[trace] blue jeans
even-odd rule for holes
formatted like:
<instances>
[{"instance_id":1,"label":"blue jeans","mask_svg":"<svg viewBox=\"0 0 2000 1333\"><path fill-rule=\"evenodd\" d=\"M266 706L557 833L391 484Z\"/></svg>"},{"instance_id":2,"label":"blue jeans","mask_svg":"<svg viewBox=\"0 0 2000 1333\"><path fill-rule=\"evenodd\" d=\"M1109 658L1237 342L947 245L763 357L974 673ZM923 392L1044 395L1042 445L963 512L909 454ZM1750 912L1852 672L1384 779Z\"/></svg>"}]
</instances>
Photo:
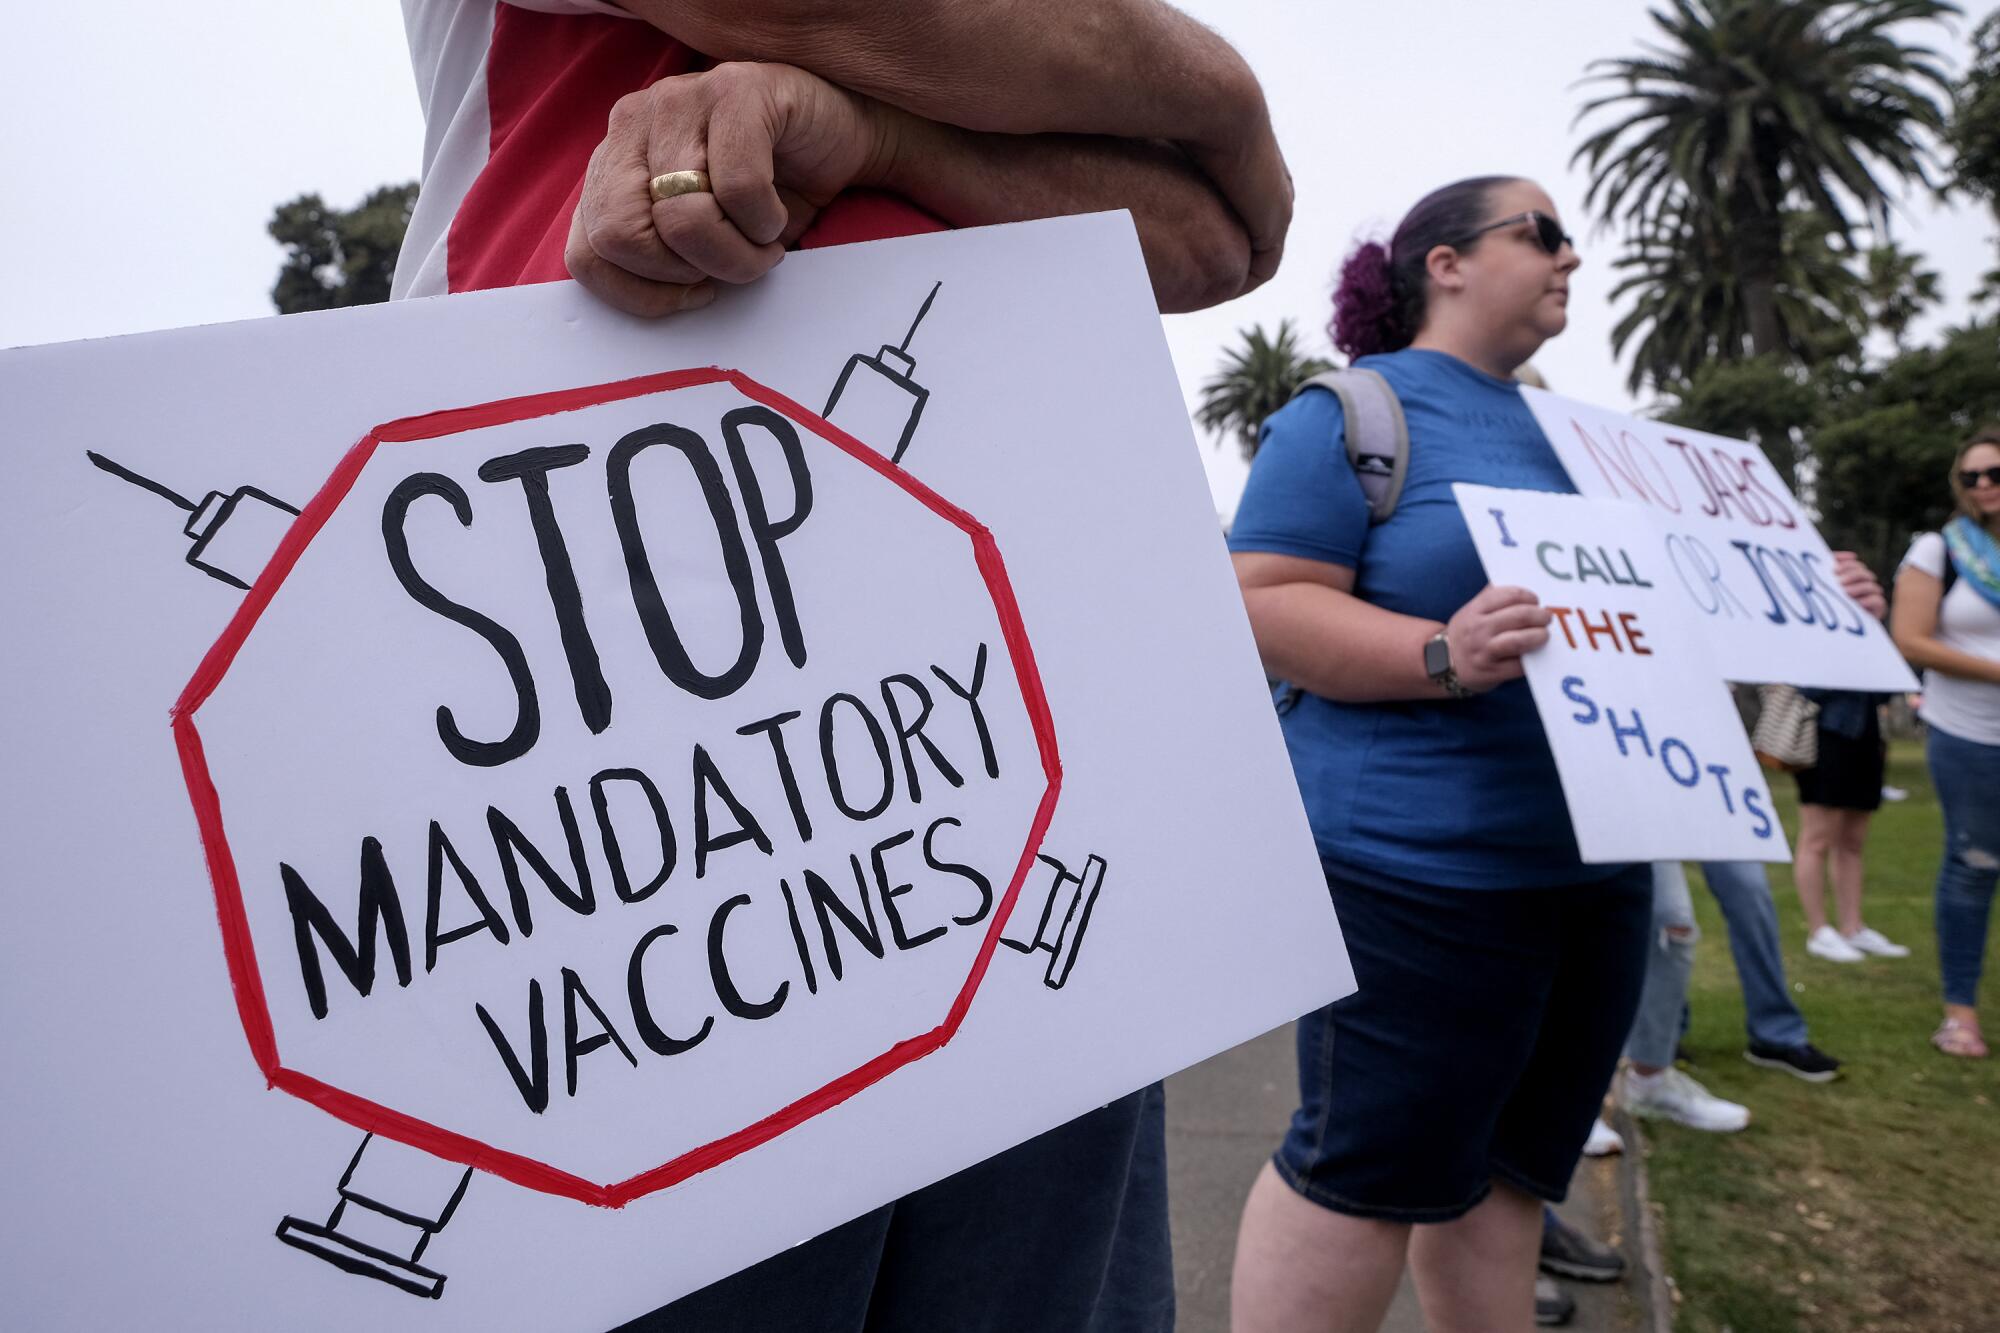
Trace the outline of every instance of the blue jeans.
<instances>
[{"instance_id":1,"label":"blue jeans","mask_svg":"<svg viewBox=\"0 0 2000 1333\"><path fill-rule=\"evenodd\" d=\"M1927 745L1929 767L1943 814L1945 845L1936 885L1935 916L1945 1003L1973 1007L1982 969L1990 909L2000 871L2000 746L1968 741L1930 727Z\"/></svg>"},{"instance_id":2,"label":"blue jeans","mask_svg":"<svg viewBox=\"0 0 2000 1333\"><path fill-rule=\"evenodd\" d=\"M1807 1023L1790 999L1779 946L1778 924L1764 868L1756 862L1703 862L1703 874L1724 915L1732 953L1745 1003L1746 1028L1753 1043L1779 1047L1796 1047L1807 1040ZM1672 1064L1675 1045L1685 1029L1686 996L1698 934L1686 875L1679 862L1662 862L1654 866L1654 915L1640 1008L1626 1046L1626 1056L1637 1064L1662 1067Z\"/></svg>"},{"instance_id":3,"label":"blue jeans","mask_svg":"<svg viewBox=\"0 0 2000 1333\"><path fill-rule=\"evenodd\" d=\"M1652 867L1652 911L1644 978L1638 1010L1625 1045L1624 1055L1635 1064L1662 1069L1673 1064L1675 1047L1682 1032L1695 946L1700 937L1684 869L1680 862L1657 862Z\"/></svg>"},{"instance_id":4,"label":"blue jeans","mask_svg":"<svg viewBox=\"0 0 2000 1333\"><path fill-rule=\"evenodd\" d=\"M1792 1001L1781 956L1778 921L1765 867L1759 862L1701 862L1702 873L1724 916L1733 958L1745 1004L1746 1029L1752 1042L1779 1047L1794 1047L1807 1041L1807 1022Z\"/></svg>"}]
</instances>

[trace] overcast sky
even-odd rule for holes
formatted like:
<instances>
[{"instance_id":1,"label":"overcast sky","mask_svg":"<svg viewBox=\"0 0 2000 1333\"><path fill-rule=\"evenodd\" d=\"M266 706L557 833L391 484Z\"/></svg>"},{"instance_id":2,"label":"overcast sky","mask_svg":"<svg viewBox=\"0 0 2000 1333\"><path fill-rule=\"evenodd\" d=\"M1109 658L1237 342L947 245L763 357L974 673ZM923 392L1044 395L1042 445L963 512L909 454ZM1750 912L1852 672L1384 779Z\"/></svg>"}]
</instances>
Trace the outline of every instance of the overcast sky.
<instances>
[{"instance_id":1,"label":"overcast sky","mask_svg":"<svg viewBox=\"0 0 2000 1333\"><path fill-rule=\"evenodd\" d=\"M280 253L263 229L274 204L310 189L345 207L376 185L417 176L422 129L397 6L388 0L306 5L224 0L17 5L0 65L0 347L91 337L266 315ZM1585 179L1569 168L1580 79L1591 59L1631 53L1653 32L1644 0L1410 0L1365 4L1271 0L1193 0L1184 6L1232 39L1262 76L1298 187L1298 211L1283 270L1260 291L1221 308L1166 321L1188 401L1241 327L1293 317L1322 352L1330 277L1358 233L1392 225L1427 188L1464 176L1499 172L1532 176L1549 190L1586 256L1573 285L1570 330L1537 358L1555 389L1611 406L1634 407L1609 348L1612 236L1591 236L1581 205ZM1935 320L1961 319L1966 295L1992 261L1990 214L1967 204L1944 210L1921 196L1905 201L1898 234L1941 272L1948 301ZM1219 510L1231 510L1241 473L1232 445L1205 446ZM1970 28L1996 5L1974 2L1954 29L1926 34L1959 64Z\"/></svg>"}]
</instances>

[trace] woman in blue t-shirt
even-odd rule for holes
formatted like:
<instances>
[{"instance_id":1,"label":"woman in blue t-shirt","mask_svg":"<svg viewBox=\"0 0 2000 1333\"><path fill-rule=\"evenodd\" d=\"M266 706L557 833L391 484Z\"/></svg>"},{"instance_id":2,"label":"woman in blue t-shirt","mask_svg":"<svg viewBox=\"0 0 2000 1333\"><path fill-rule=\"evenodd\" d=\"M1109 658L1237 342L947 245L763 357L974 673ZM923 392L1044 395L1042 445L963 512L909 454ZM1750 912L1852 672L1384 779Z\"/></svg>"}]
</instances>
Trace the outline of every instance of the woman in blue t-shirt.
<instances>
[{"instance_id":1,"label":"woman in blue t-shirt","mask_svg":"<svg viewBox=\"0 0 2000 1333\"><path fill-rule=\"evenodd\" d=\"M1346 262L1335 298L1334 341L1361 366L1381 372L1401 401L1411 438L1406 480L1393 514L1375 524L1346 454L1338 399L1310 391L1269 419L1229 542L1266 669L1288 683L1285 733L1360 990L1299 1023L1301 1103L1285 1142L1254 1186L1244 1214L1233 1289L1236 1333L1376 1329L1407 1259L1434 1328L1529 1328L1543 1200L1561 1201L1632 1020L1643 972L1650 908L1650 869L1582 864L1520 658L1547 641L1549 614L1526 589L1489 586L1450 487L1457 481L1567 493L1573 487L1510 377L1565 324L1569 277L1580 262L1545 192L1526 180L1484 177L1441 188L1417 204L1387 244L1366 243Z\"/></svg>"}]
</instances>

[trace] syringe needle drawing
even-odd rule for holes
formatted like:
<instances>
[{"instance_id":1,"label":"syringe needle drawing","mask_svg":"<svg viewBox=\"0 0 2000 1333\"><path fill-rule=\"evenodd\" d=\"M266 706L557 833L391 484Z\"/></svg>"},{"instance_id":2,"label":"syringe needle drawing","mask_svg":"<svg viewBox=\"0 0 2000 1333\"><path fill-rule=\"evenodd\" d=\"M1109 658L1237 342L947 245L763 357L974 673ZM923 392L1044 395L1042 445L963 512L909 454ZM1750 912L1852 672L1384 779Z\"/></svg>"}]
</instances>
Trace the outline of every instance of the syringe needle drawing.
<instances>
[{"instance_id":1,"label":"syringe needle drawing","mask_svg":"<svg viewBox=\"0 0 2000 1333\"><path fill-rule=\"evenodd\" d=\"M300 510L255 487L242 486L227 494L212 490L197 504L164 484L136 472L94 451L85 451L90 462L106 473L163 498L188 514L183 531L193 544L185 556L188 565L238 589L248 590L267 562Z\"/></svg>"},{"instance_id":2,"label":"syringe needle drawing","mask_svg":"<svg viewBox=\"0 0 2000 1333\"><path fill-rule=\"evenodd\" d=\"M831 392L822 416L858 439L878 449L887 449L891 439L890 461L900 463L909 447L930 391L914 381L915 359L907 353L911 342L941 288L941 280L933 285L900 344L882 346L877 355L856 354L849 358Z\"/></svg>"}]
</instances>

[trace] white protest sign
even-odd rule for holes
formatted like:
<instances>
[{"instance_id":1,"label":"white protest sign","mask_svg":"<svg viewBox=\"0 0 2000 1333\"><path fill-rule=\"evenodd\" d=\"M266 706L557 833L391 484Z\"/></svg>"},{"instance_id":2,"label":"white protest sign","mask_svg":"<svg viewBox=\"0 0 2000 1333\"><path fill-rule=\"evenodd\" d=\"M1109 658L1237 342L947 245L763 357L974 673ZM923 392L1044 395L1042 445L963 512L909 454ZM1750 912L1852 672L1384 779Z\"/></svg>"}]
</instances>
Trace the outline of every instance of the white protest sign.
<instances>
[{"instance_id":1,"label":"white protest sign","mask_svg":"<svg viewBox=\"0 0 2000 1333\"><path fill-rule=\"evenodd\" d=\"M6 835L12 854L0 958L8 1047L0 1120L11 1142L5 1306L26 1327L151 1323L163 1303L194 1327L602 1328L635 1316L1352 990L1352 978L1214 518L1129 218L1115 214L802 253L698 315L649 325L613 314L567 284L0 354L0 418L20 497L5 537Z\"/></svg>"},{"instance_id":2,"label":"white protest sign","mask_svg":"<svg viewBox=\"0 0 2000 1333\"><path fill-rule=\"evenodd\" d=\"M1785 861L1791 859L1764 779L1707 645L1707 630L1672 579L1656 515L1633 506L1560 494L1459 484L1453 487L1490 582L1534 591L1554 617L1548 644L1524 658L1524 668L1554 756L1583 860L1595 863L1684 859Z\"/></svg>"},{"instance_id":3,"label":"white protest sign","mask_svg":"<svg viewBox=\"0 0 2000 1333\"><path fill-rule=\"evenodd\" d=\"M1917 689L1917 682L1882 625L1841 592L1830 550L1768 459L1754 444L1592 406L1531 387L1522 393L1582 496L1624 500L1647 506L1661 517L1659 557L1664 559L1670 579L1696 614L1724 680L1894 692Z\"/></svg>"}]
</instances>

